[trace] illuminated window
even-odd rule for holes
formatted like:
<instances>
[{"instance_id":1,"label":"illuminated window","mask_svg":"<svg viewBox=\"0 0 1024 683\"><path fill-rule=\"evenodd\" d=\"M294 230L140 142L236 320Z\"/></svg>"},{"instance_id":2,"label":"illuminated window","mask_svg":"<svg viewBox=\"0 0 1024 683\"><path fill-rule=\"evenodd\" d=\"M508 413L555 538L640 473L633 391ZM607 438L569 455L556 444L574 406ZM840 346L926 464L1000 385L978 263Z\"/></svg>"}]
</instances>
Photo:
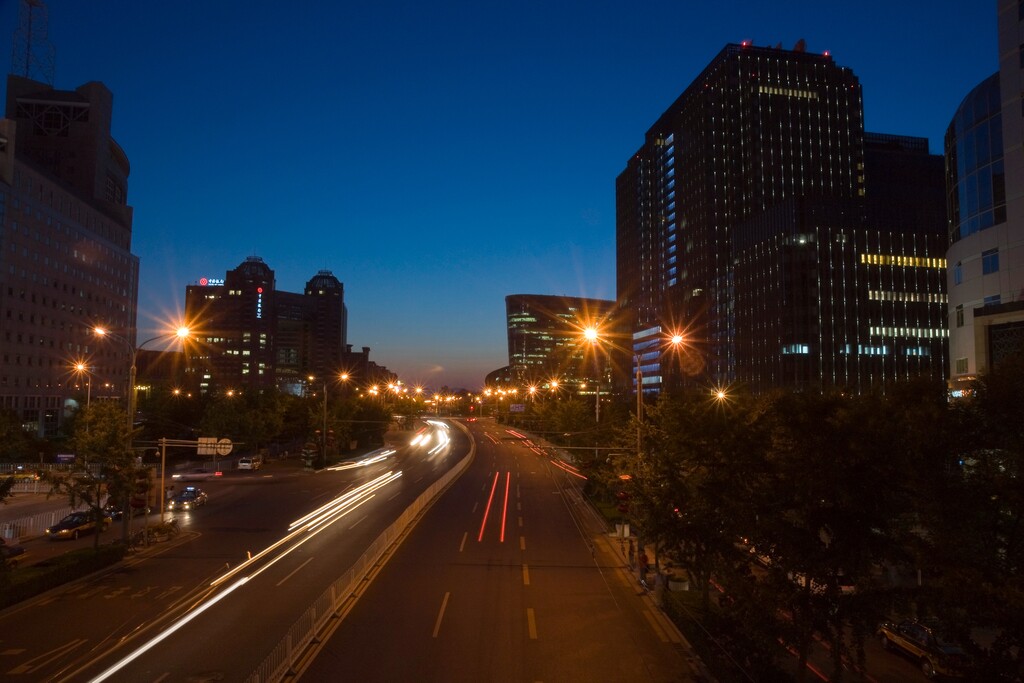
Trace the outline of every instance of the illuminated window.
<instances>
[{"instance_id":1,"label":"illuminated window","mask_svg":"<svg viewBox=\"0 0 1024 683\"><path fill-rule=\"evenodd\" d=\"M862 264L873 265L885 265L901 267L935 268L944 269L948 266L945 258L935 258L895 255L861 254L860 261Z\"/></svg>"}]
</instances>

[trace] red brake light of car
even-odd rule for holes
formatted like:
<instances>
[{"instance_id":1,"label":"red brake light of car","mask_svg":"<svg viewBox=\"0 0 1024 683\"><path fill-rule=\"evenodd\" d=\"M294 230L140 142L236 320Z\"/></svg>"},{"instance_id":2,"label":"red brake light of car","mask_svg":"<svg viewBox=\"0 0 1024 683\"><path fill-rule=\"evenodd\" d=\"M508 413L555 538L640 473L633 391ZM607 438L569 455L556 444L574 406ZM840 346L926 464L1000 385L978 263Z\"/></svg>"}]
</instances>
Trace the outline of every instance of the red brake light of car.
<instances>
[{"instance_id":1,"label":"red brake light of car","mask_svg":"<svg viewBox=\"0 0 1024 683\"><path fill-rule=\"evenodd\" d=\"M215 477L219 477L223 475L222 471L216 471L214 475Z\"/></svg>"}]
</instances>

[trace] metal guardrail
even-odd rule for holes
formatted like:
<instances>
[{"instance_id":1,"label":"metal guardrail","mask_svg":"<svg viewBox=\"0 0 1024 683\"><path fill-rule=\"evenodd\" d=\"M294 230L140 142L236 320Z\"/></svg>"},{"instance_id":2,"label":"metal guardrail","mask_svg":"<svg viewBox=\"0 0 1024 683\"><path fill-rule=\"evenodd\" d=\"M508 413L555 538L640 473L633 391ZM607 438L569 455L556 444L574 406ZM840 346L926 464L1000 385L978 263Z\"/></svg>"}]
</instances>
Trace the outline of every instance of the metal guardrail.
<instances>
[{"instance_id":1,"label":"metal guardrail","mask_svg":"<svg viewBox=\"0 0 1024 683\"><path fill-rule=\"evenodd\" d=\"M347 571L327 588L289 629L284 639L276 645L252 674L246 679L246 683L264 683L280 681L294 671L293 666L316 635L344 603L354 596L356 587L362 582L363 578L377 563L388 548L398 540L417 517L448 485L468 467L475 453L475 447L471 447L470 452L460 462L420 495L395 522L383 531Z\"/></svg>"},{"instance_id":2,"label":"metal guardrail","mask_svg":"<svg viewBox=\"0 0 1024 683\"><path fill-rule=\"evenodd\" d=\"M42 535L46 529L77 509L71 506L67 506L37 514L18 518L0 523L0 534L4 539L17 541L22 538Z\"/></svg>"}]
</instances>

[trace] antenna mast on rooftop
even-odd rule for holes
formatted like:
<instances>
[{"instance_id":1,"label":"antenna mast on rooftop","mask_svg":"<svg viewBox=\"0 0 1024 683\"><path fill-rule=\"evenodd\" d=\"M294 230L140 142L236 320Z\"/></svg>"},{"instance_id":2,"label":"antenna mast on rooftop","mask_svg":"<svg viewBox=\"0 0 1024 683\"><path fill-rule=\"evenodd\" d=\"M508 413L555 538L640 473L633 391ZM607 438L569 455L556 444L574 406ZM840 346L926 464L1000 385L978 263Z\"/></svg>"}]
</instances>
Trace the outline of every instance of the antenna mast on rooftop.
<instances>
[{"instance_id":1,"label":"antenna mast on rooftop","mask_svg":"<svg viewBox=\"0 0 1024 683\"><path fill-rule=\"evenodd\" d=\"M20 0L19 23L14 35L12 53L12 74L53 85L55 64L55 48L48 40L48 11L44 0Z\"/></svg>"}]
</instances>

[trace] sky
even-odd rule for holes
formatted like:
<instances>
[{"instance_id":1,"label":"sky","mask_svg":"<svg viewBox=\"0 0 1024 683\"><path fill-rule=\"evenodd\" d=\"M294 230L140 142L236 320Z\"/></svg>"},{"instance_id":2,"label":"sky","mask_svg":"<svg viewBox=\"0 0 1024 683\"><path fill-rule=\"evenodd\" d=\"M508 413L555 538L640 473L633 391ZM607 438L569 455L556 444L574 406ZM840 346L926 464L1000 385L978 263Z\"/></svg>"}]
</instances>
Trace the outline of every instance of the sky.
<instances>
[{"instance_id":1,"label":"sky","mask_svg":"<svg viewBox=\"0 0 1024 683\"><path fill-rule=\"evenodd\" d=\"M480 389L487 373L508 363L504 300L508 294L546 294L615 299L615 179L642 144L645 132L728 42L791 47L803 37L810 52L830 52L837 64L851 68L861 81L867 131L928 137L932 153L941 153L944 132L962 98L998 67L995 0L795 1L733 0L502 2L191 0L48 0L50 41L56 50L54 87L67 90L97 79L114 93L113 135L130 159L128 202L134 209L132 252L140 258L139 339L182 317L185 287L204 277L219 278L251 256L259 256L275 271L277 289L298 292L322 268L342 280L349 314L348 342L412 384ZM0 38L11 46L18 19L18 0L0 0Z\"/></svg>"}]
</instances>

